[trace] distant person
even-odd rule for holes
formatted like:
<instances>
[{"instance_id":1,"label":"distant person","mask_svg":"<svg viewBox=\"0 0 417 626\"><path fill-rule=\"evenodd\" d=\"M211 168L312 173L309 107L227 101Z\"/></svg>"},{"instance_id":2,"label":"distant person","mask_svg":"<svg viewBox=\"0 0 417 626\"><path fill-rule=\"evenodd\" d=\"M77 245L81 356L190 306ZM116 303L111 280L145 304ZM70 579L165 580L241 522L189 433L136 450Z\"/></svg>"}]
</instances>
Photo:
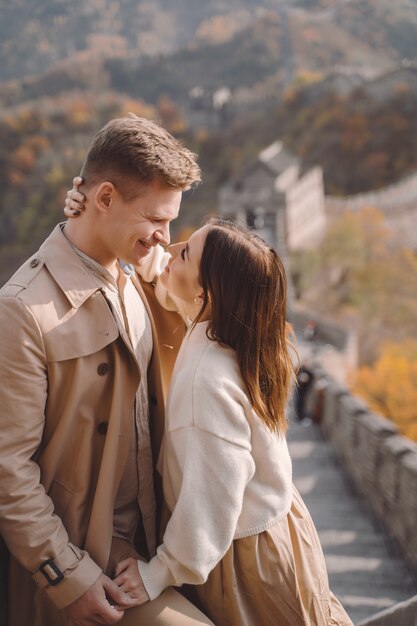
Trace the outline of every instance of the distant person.
<instances>
[{"instance_id":1,"label":"distant person","mask_svg":"<svg viewBox=\"0 0 417 626\"><path fill-rule=\"evenodd\" d=\"M165 393L184 324L179 316L152 309L153 288L149 285L146 292L130 266L138 264L157 244L169 244L169 223L178 216L182 192L201 178L194 156L156 123L133 116L110 121L94 138L82 169L87 210L76 220L58 225L38 251L24 264L0 291L0 433L0 531L10 551L9 598L9 626L91 626L98 624L176 625L181 626L212 623L175 590L167 589L157 600L137 606L149 598L145 588L136 589L134 597L112 580L115 566L129 556L146 559L154 556L157 543L157 510L161 502L155 494L153 456L157 458L164 422Z\"/></svg>"},{"instance_id":2,"label":"distant person","mask_svg":"<svg viewBox=\"0 0 417 626\"><path fill-rule=\"evenodd\" d=\"M143 278L154 283L159 300L165 307L180 311L190 325L175 364L167 401L164 443L158 465L162 475L165 499L171 515L156 555L148 563L131 557L117 565L115 583L132 596L144 586L150 599L156 598L170 586L193 585L200 608L219 626L352 626L352 622L330 590L322 549L312 520L292 481L291 462L285 437L286 426L285 409L294 374L286 320L286 280L283 265L275 251L253 233L230 223L215 220L195 232L188 241L170 246L167 254L158 246L137 268Z\"/></svg>"},{"instance_id":3,"label":"distant person","mask_svg":"<svg viewBox=\"0 0 417 626\"><path fill-rule=\"evenodd\" d=\"M303 337L305 341L312 342L316 340L317 336L317 323L313 320L309 320L304 328L303 333Z\"/></svg>"},{"instance_id":4,"label":"distant person","mask_svg":"<svg viewBox=\"0 0 417 626\"><path fill-rule=\"evenodd\" d=\"M311 416L307 410L309 395L312 389L314 382L314 375L312 370L306 363L302 363L297 373L297 385L294 390L294 407L297 420L304 423L306 425L311 422Z\"/></svg>"}]
</instances>

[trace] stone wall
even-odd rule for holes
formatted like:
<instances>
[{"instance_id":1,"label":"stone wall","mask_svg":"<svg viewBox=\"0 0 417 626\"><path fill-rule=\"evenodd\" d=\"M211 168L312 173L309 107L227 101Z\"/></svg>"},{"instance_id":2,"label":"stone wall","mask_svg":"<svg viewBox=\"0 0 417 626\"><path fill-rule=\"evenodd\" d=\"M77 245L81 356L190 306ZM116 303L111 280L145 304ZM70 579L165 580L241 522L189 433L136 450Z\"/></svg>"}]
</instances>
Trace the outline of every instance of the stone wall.
<instances>
[{"instance_id":1,"label":"stone wall","mask_svg":"<svg viewBox=\"0 0 417 626\"><path fill-rule=\"evenodd\" d=\"M344 197L338 197L326 196L325 203L327 218L336 217L347 211L359 211L365 207L375 207L383 213L385 222L394 235L394 239L402 246L417 249L417 230L415 226L417 215L417 174L413 174L394 184L377 191Z\"/></svg>"},{"instance_id":2,"label":"stone wall","mask_svg":"<svg viewBox=\"0 0 417 626\"><path fill-rule=\"evenodd\" d=\"M332 379L320 368L315 368L315 380L308 400L313 418L320 423L325 437L329 439L339 459L352 479L358 492L369 505L388 533L395 540L402 550L403 555L417 574L417 444L399 434L393 422L371 411L366 404Z\"/></svg>"},{"instance_id":3,"label":"stone wall","mask_svg":"<svg viewBox=\"0 0 417 626\"><path fill-rule=\"evenodd\" d=\"M387 216L391 215L393 211L397 211L401 208L407 209L416 208L417 198L417 174L413 174L408 176L396 183L382 189L350 196L341 197L331 196L326 196L326 207L329 213L339 213L347 209L355 211L359 210L365 206L374 206L378 208Z\"/></svg>"}]
</instances>

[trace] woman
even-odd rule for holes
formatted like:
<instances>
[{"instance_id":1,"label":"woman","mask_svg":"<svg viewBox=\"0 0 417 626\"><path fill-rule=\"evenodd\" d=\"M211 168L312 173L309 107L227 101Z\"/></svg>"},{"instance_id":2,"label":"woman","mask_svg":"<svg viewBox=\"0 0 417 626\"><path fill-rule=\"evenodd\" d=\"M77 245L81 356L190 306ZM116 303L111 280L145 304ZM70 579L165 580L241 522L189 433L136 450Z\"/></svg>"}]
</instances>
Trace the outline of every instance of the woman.
<instances>
[{"instance_id":1,"label":"woman","mask_svg":"<svg viewBox=\"0 0 417 626\"><path fill-rule=\"evenodd\" d=\"M274 250L254 234L231 223L213 221L195 232L187 242L170 246L169 255L157 247L138 270L146 280L154 280L159 273L157 289L163 306L177 307L188 321L189 328L176 362L167 401L165 439L159 462L166 501L171 515L157 553L148 563L129 559L117 565L115 582L127 593L139 598L143 585L150 599L156 598L167 586L193 585L200 607L219 626L254 626L351 625L349 618L329 589L324 558L315 528L302 500L292 483L291 463L285 438L285 408L294 372L290 352L286 320L286 283L283 265Z\"/></svg>"}]
</instances>

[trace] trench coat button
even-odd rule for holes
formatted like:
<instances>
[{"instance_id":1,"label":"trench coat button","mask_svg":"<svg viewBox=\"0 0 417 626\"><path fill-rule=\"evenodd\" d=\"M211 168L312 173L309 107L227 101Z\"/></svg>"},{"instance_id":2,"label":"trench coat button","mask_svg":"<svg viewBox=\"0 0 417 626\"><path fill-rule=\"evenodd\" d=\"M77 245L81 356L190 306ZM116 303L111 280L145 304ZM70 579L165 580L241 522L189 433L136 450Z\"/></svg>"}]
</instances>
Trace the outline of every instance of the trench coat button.
<instances>
[{"instance_id":1,"label":"trench coat button","mask_svg":"<svg viewBox=\"0 0 417 626\"><path fill-rule=\"evenodd\" d=\"M30 263L30 267L33 268L37 267L39 263L39 259L37 258L33 258L35 259L32 259Z\"/></svg>"},{"instance_id":2,"label":"trench coat button","mask_svg":"<svg viewBox=\"0 0 417 626\"><path fill-rule=\"evenodd\" d=\"M106 435L108 427L108 423L106 422L100 422L97 427L97 432L102 435Z\"/></svg>"},{"instance_id":3,"label":"trench coat button","mask_svg":"<svg viewBox=\"0 0 417 626\"><path fill-rule=\"evenodd\" d=\"M110 367L108 363L102 362L104 363L100 363L97 368L97 373L101 376L102 376L106 375L109 371Z\"/></svg>"},{"instance_id":4,"label":"trench coat button","mask_svg":"<svg viewBox=\"0 0 417 626\"><path fill-rule=\"evenodd\" d=\"M151 395L150 397L150 401L152 405L156 406L157 404L157 399L155 395Z\"/></svg>"}]
</instances>

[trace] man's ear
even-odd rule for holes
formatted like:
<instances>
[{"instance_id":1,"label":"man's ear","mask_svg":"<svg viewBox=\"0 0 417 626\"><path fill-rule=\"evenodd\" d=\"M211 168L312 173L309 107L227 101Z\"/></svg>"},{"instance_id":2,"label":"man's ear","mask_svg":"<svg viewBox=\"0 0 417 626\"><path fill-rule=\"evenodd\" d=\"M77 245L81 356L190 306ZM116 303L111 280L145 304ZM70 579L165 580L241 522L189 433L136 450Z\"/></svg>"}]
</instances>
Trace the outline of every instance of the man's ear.
<instances>
[{"instance_id":1,"label":"man's ear","mask_svg":"<svg viewBox=\"0 0 417 626\"><path fill-rule=\"evenodd\" d=\"M96 208L100 211L107 213L110 207L115 195L116 191L115 186L110 182L107 181L100 184L97 188L94 197Z\"/></svg>"}]
</instances>

